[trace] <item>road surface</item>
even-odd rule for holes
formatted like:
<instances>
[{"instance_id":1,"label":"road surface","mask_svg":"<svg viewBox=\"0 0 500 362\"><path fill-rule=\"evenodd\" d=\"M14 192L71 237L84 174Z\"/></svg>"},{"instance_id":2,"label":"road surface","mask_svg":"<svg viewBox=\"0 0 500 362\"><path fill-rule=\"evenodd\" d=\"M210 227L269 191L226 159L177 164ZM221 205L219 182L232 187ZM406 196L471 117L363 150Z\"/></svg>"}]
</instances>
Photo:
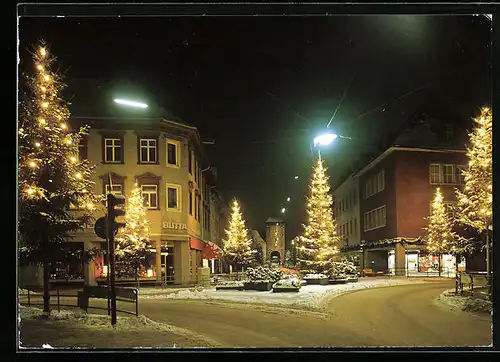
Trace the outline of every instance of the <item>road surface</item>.
<instances>
[{"instance_id":1,"label":"road surface","mask_svg":"<svg viewBox=\"0 0 500 362\"><path fill-rule=\"evenodd\" d=\"M255 307L242 304L214 301L188 300L142 300L140 307L141 313L154 320L191 330L196 333L206 336L223 348L246 347L311 347L386 346L486 346L491 343L491 318L487 315L476 315L451 309L437 300L438 295L444 290L453 287L453 281L433 281L425 284L366 289L339 296L330 300L326 313L300 311L267 306Z\"/></svg>"}]
</instances>

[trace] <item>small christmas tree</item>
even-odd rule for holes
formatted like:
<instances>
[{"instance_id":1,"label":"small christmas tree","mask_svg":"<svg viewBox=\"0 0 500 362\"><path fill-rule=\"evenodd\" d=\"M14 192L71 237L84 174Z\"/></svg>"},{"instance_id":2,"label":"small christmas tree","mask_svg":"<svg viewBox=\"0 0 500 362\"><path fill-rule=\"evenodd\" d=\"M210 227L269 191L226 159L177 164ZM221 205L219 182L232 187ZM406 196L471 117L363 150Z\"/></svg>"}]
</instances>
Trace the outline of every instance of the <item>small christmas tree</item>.
<instances>
[{"instance_id":1,"label":"small christmas tree","mask_svg":"<svg viewBox=\"0 0 500 362\"><path fill-rule=\"evenodd\" d=\"M424 229L428 231L427 240L427 248L430 253L439 257L439 275L441 275L441 261L443 253L455 252L456 242L456 234L452 231L453 223L447 212L442 193L437 187L431 209L431 215L427 218L429 221L429 226Z\"/></svg>"},{"instance_id":2,"label":"small christmas tree","mask_svg":"<svg viewBox=\"0 0 500 362\"><path fill-rule=\"evenodd\" d=\"M245 222L242 216L239 205L236 199L235 199L232 206L232 211L229 223L229 229L225 230L227 236L227 240L223 240L223 253L228 262L234 266L238 270L250 264L254 254L251 248L252 240L247 237L248 231L245 226Z\"/></svg>"},{"instance_id":3,"label":"small christmas tree","mask_svg":"<svg viewBox=\"0 0 500 362\"><path fill-rule=\"evenodd\" d=\"M58 262L67 264L73 260L89 260L97 255L96 250L77 253L66 247L72 233L81 229L92 220L91 215L98 201L92 191L94 184L91 179L94 168L89 166L88 161L78 159L78 145L81 138L88 133L88 126L72 132L68 123L70 113L64 100L60 98L60 94L65 85L59 75L51 70L55 58L51 56L45 44L43 42L33 51L34 75L28 76L26 84L21 83L18 138L18 182L19 196L18 201L19 219L18 224L20 249L19 256L23 263L39 264L43 265L44 303L44 312L50 313L50 268ZM69 211L71 206L76 211Z\"/></svg>"},{"instance_id":4,"label":"small christmas tree","mask_svg":"<svg viewBox=\"0 0 500 362\"><path fill-rule=\"evenodd\" d=\"M133 276L137 277L137 270L140 264L144 261L146 254L146 248L150 238L150 226L147 219L146 210L141 193L141 189L136 183L130 194L126 199L125 216L125 220L126 228L120 229L115 238L116 271L118 275L128 277Z\"/></svg>"},{"instance_id":5,"label":"small christmas tree","mask_svg":"<svg viewBox=\"0 0 500 362\"><path fill-rule=\"evenodd\" d=\"M317 273L321 273L328 269L332 262L336 259L338 252L339 239L336 235L335 224L333 217L332 207L332 197L330 193L330 187L328 183L328 178L326 174L326 169L323 165L323 162L320 157L314 170L310 188L310 195L307 200L307 213L309 218L308 222L304 227L304 235L300 237L297 249L297 258L300 269L307 271L312 271Z\"/></svg>"}]
</instances>

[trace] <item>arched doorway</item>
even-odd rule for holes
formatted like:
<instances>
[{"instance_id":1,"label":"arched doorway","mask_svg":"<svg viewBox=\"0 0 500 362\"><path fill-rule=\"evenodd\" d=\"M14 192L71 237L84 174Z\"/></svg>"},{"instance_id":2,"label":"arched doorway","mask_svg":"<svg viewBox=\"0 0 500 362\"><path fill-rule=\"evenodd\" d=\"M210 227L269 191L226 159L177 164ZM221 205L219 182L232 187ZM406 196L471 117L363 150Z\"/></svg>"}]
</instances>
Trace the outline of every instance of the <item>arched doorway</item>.
<instances>
[{"instance_id":1,"label":"arched doorway","mask_svg":"<svg viewBox=\"0 0 500 362\"><path fill-rule=\"evenodd\" d=\"M281 260L280 253L277 251L272 251L270 255L270 264L273 266L278 266L281 264Z\"/></svg>"}]
</instances>

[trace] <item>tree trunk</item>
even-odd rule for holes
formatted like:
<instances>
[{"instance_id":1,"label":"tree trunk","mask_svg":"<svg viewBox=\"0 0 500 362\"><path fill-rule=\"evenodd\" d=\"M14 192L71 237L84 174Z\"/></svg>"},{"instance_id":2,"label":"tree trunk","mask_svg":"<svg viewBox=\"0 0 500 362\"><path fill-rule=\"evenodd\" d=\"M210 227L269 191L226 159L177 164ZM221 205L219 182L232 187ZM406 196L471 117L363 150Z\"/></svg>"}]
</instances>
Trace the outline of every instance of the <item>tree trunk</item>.
<instances>
[{"instance_id":1,"label":"tree trunk","mask_svg":"<svg viewBox=\"0 0 500 362\"><path fill-rule=\"evenodd\" d=\"M438 276L441 276L441 263L442 255L440 254L438 254Z\"/></svg>"},{"instance_id":2,"label":"tree trunk","mask_svg":"<svg viewBox=\"0 0 500 362\"><path fill-rule=\"evenodd\" d=\"M49 314L50 314L50 264L46 259L43 264L43 295L44 305L43 312Z\"/></svg>"}]
</instances>

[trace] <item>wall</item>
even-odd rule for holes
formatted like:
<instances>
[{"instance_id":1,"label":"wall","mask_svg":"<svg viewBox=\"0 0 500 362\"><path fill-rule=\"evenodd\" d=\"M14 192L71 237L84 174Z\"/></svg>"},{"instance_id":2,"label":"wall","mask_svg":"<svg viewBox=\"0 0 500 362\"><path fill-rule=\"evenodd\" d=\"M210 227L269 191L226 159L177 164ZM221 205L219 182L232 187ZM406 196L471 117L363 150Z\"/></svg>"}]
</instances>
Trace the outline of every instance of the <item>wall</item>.
<instances>
[{"instance_id":1,"label":"wall","mask_svg":"<svg viewBox=\"0 0 500 362\"><path fill-rule=\"evenodd\" d=\"M332 195L334 200L334 216L337 233L337 236L341 236L341 226L352 220L353 230L350 234L345 236L341 242L341 247L346 245L349 246L358 245L361 239L359 209L359 181L358 177L354 175L347 179L333 191ZM344 204L344 199L345 201L346 207L344 211L341 210L341 200ZM351 201L347 202L350 194L351 196Z\"/></svg>"},{"instance_id":2,"label":"wall","mask_svg":"<svg viewBox=\"0 0 500 362\"><path fill-rule=\"evenodd\" d=\"M359 211L361 238L362 241L369 242L396 237L396 219L395 196L394 182L395 178L394 171L394 151L378 163L364 173L359 176L359 187L360 207ZM383 205L386 205L386 226L364 232L364 214ZM384 190L365 199L365 182L373 175L384 169Z\"/></svg>"},{"instance_id":3,"label":"wall","mask_svg":"<svg viewBox=\"0 0 500 362\"><path fill-rule=\"evenodd\" d=\"M397 236L411 238L416 238L425 235L423 228L427 226L428 222L424 218L429 216L430 212L430 205L433 199L436 188L439 187L444 197L444 201L456 201L454 189L459 185L434 185L429 182L429 166L431 163L448 164L467 164L465 153L423 152L395 151L396 178L397 210L397 228L396 232Z\"/></svg>"}]
</instances>

